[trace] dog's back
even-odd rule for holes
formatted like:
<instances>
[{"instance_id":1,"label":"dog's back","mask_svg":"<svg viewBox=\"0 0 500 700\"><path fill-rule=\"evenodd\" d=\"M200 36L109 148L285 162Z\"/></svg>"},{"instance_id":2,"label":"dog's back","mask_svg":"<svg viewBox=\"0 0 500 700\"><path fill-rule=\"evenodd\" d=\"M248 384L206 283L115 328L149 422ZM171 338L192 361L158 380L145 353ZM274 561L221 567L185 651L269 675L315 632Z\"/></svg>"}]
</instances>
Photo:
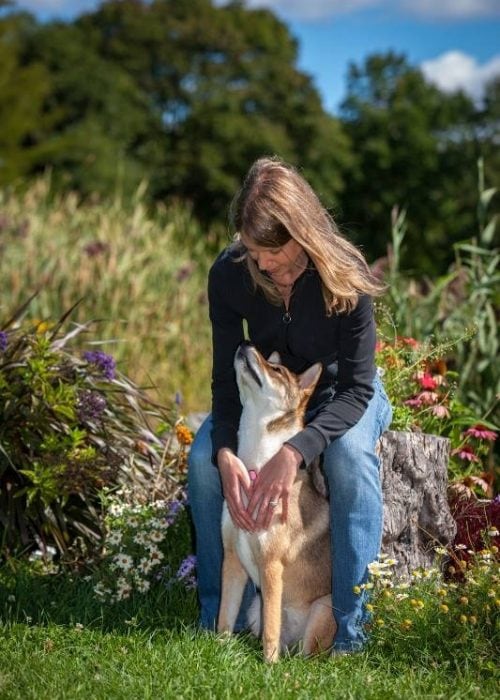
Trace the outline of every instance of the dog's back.
<instances>
[{"instance_id":1,"label":"dog's back","mask_svg":"<svg viewBox=\"0 0 500 700\"><path fill-rule=\"evenodd\" d=\"M223 577L223 592L219 622L219 630L231 630L233 624L226 613L226 608L230 608L233 616L236 608L232 594L239 595L229 577L235 580L235 556L262 592L263 606L263 624L259 597L254 601L249 614L250 627L258 635L263 628L264 654L267 661L277 659L279 647L289 647L301 641L304 653L309 654L332 643L334 624L331 606L331 572L329 534L329 503L315 487L310 472L300 469L289 496L287 521L282 523L281 502L276 508L269 529L256 533L247 533L235 527L225 507L223 518L223 535L225 554ZM243 408L240 422L238 455L248 470L258 472L286 441L301 429L307 403L321 372L321 365L315 365L301 375L295 375L277 363L278 357L266 361L253 346L243 344L235 356L235 369Z\"/></svg>"}]
</instances>

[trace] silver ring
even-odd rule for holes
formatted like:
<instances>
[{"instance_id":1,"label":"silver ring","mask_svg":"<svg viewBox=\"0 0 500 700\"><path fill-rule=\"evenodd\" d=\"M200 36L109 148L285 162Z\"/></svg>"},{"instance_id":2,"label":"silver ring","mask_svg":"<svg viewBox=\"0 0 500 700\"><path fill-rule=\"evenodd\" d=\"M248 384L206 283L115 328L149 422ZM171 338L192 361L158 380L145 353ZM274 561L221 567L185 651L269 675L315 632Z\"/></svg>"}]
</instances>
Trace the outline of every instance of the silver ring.
<instances>
[{"instance_id":1,"label":"silver ring","mask_svg":"<svg viewBox=\"0 0 500 700\"><path fill-rule=\"evenodd\" d=\"M279 501L269 501L269 507L274 508L278 506Z\"/></svg>"}]
</instances>

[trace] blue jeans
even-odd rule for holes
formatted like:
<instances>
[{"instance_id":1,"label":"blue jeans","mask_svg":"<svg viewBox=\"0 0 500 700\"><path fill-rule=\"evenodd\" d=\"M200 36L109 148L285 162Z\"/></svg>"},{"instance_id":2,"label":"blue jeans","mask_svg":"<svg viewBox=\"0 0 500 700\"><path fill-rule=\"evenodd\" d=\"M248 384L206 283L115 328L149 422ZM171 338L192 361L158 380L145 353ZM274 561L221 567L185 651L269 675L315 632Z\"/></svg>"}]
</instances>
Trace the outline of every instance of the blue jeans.
<instances>
[{"instance_id":1,"label":"blue jeans","mask_svg":"<svg viewBox=\"0 0 500 700\"><path fill-rule=\"evenodd\" d=\"M332 568L332 591L333 611L337 626L333 649L340 652L360 649L365 641L364 624L364 597L354 593L354 587L366 582L368 574L367 565L378 558L380 551L383 520L382 494L379 473L379 460L375 453L375 446L381 434L390 424L392 411L378 374L374 380L375 393L360 421L342 436L331 443L323 454L323 466L330 493L330 513ZM220 601L223 551L221 535L221 519L223 498L218 470L211 462L211 420L209 416L199 429L190 451L188 478L189 497L195 529L198 577L198 591L201 608L200 624L204 628L215 629ZM255 591L250 582L246 589L236 626L237 630L246 628L246 611Z\"/></svg>"}]
</instances>

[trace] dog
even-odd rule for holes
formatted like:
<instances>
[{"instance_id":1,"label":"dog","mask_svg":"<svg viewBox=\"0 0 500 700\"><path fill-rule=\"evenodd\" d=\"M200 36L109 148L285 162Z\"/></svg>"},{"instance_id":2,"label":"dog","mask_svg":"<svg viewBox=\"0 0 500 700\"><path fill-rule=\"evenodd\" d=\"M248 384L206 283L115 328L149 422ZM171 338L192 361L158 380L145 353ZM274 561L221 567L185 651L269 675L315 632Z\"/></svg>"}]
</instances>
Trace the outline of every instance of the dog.
<instances>
[{"instance_id":1,"label":"dog","mask_svg":"<svg viewBox=\"0 0 500 700\"><path fill-rule=\"evenodd\" d=\"M224 549L221 604L218 621L218 632L232 633L244 590L249 576L260 591L250 606L248 619L251 631L258 637L262 633L264 659L267 663L277 661L281 650L297 647L305 657L330 648L336 629L331 602L331 566L329 522L329 503L317 485L322 481L301 468L290 492L287 521L282 523L280 502L276 508L268 529L252 533L244 531L234 525L225 502L223 507L222 534ZM238 456L249 472L258 471L280 449L284 442L303 428L306 405L323 370L318 362L298 376L280 364L279 354L274 353L266 360L250 343L243 343L237 350L234 362L242 409L238 435Z\"/></svg>"}]
</instances>

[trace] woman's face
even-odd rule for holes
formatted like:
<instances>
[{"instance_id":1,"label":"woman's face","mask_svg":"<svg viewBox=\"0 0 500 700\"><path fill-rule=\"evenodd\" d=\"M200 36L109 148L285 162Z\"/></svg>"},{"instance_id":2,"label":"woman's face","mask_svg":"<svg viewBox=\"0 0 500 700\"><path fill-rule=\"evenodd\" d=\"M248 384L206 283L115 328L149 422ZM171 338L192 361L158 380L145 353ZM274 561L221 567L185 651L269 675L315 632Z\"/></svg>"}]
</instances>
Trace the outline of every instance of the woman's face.
<instances>
[{"instance_id":1,"label":"woman's face","mask_svg":"<svg viewBox=\"0 0 500 700\"><path fill-rule=\"evenodd\" d=\"M296 273L298 267L301 267L305 259L305 254L303 248L293 238L282 246L275 248L264 247L256 245L250 238L242 234L241 241L247 250L249 255L257 264L260 270L267 273L273 277L280 277L284 275Z\"/></svg>"}]
</instances>

